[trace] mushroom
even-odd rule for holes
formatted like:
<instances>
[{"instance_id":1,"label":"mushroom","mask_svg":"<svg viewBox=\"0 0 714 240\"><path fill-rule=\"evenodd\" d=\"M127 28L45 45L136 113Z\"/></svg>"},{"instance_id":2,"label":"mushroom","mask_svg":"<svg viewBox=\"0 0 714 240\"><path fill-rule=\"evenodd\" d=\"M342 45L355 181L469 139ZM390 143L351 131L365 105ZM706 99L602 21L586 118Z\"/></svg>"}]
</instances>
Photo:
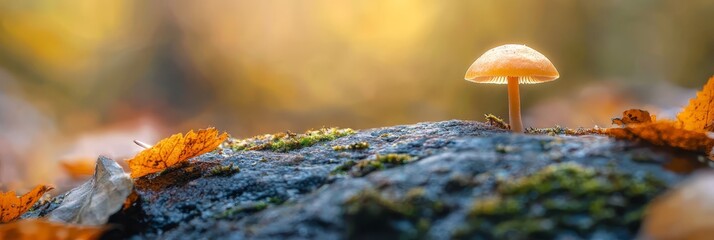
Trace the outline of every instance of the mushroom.
<instances>
[{"instance_id":1,"label":"mushroom","mask_svg":"<svg viewBox=\"0 0 714 240\"><path fill-rule=\"evenodd\" d=\"M549 59L542 54L531 48L524 45L514 44L507 44L490 49L473 62L465 74L465 80L477 83L508 84L509 110L509 115L510 127L513 132L523 133L523 126L521 118L520 109L519 84L533 84L551 81L559 78L559 73Z\"/></svg>"}]
</instances>

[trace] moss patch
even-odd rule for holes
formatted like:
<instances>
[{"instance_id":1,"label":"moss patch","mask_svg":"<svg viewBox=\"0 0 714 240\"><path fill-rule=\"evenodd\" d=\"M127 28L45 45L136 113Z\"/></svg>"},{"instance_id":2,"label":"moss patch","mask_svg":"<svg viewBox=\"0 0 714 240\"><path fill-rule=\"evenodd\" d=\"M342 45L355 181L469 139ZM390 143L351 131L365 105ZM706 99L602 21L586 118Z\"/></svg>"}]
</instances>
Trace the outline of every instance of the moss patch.
<instances>
[{"instance_id":1,"label":"moss patch","mask_svg":"<svg viewBox=\"0 0 714 240\"><path fill-rule=\"evenodd\" d=\"M227 146L235 151L252 150L270 150L278 152L284 152L305 147L311 146L319 142L328 141L356 133L355 131L349 128L322 128L317 130L309 130L302 134L298 134L290 132L263 135L241 140L237 139L229 139L227 145Z\"/></svg>"},{"instance_id":2,"label":"moss patch","mask_svg":"<svg viewBox=\"0 0 714 240\"><path fill-rule=\"evenodd\" d=\"M333 173L340 173L349 172L353 176L357 177L364 176L372 172L389 168L402 165L408 162L412 161L412 156L405 154L391 154L381 155L377 154L374 159L367 159L356 162L351 160L344 163L333 170Z\"/></svg>"},{"instance_id":3,"label":"moss patch","mask_svg":"<svg viewBox=\"0 0 714 240\"><path fill-rule=\"evenodd\" d=\"M348 160L334 169L331 173L334 174L341 174L349 172L357 163L357 162L352 160Z\"/></svg>"},{"instance_id":4,"label":"moss patch","mask_svg":"<svg viewBox=\"0 0 714 240\"><path fill-rule=\"evenodd\" d=\"M510 182L500 183L494 196L476 199L468 215L468 224L455 234L454 238L501 239L554 239L556 232L568 232L588 239L592 233L598 230L606 230L610 232L634 234L638 230L644 209L648 202L666 188L665 184L650 175L636 176L622 173L612 170L598 170L570 163L549 166L533 175ZM622 236L628 238L633 236Z\"/></svg>"},{"instance_id":5,"label":"moss patch","mask_svg":"<svg viewBox=\"0 0 714 240\"><path fill-rule=\"evenodd\" d=\"M526 128L525 133L528 134L538 134L554 136L557 135L581 135L600 134L603 132L597 128L582 128L574 129L563 127L557 125L551 128L531 128L533 127Z\"/></svg>"},{"instance_id":6,"label":"moss patch","mask_svg":"<svg viewBox=\"0 0 714 240\"><path fill-rule=\"evenodd\" d=\"M383 197L375 190L366 190L355 195L351 198L347 200L343 206L343 216L346 222L347 228L347 239L416 239L423 238L426 232L430 227L434 219L447 213L448 209L439 201L426 197L424 189L418 188L413 188L403 198L394 200L388 199Z\"/></svg>"},{"instance_id":7,"label":"moss patch","mask_svg":"<svg viewBox=\"0 0 714 240\"><path fill-rule=\"evenodd\" d=\"M335 151L339 151L356 150L368 149L370 145L366 142L359 142L355 143L347 145L342 145L334 146L331 148Z\"/></svg>"},{"instance_id":8,"label":"moss patch","mask_svg":"<svg viewBox=\"0 0 714 240\"><path fill-rule=\"evenodd\" d=\"M205 175L206 177L219 176L230 176L236 173L240 173L240 168L232 163L228 165L226 165L218 166L213 168Z\"/></svg>"},{"instance_id":9,"label":"moss patch","mask_svg":"<svg viewBox=\"0 0 714 240\"><path fill-rule=\"evenodd\" d=\"M252 203L230 208L222 212L215 215L214 218L221 219L237 219L248 215L257 212L261 211L268 207L267 203L263 201Z\"/></svg>"}]
</instances>

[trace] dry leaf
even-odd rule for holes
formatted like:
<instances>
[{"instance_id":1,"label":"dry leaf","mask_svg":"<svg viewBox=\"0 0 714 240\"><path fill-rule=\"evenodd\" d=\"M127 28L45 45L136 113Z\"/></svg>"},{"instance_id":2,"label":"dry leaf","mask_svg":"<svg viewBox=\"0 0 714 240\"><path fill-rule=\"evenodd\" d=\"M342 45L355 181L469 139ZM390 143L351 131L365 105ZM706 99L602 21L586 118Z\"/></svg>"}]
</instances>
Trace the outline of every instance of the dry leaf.
<instances>
[{"instance_id":1,"label":"dry leaf","mask_svg":"<svg viewBox=\"0 0 714 240\"><path fill-rule=\"evenodd\" d=\"M122 209L124 210L128 209L139 199L139 195L135 192L137 191L131 191L130 195L127 197L125 201L122 205Z\"/></svg>"},{"instance_id":2,"label":"dry leaf","mask_svg":"<svg viewBox=\"0 0 714 240\"><path fill-rule=\"evenodd\" d=\"M691 99L689 105L681 112L677 116L678 124L679 122L681 128L688 130L699 130L714 131L714 76L708 80L706 85L704 86L702 91L698 92L695 98Z\"/></svg>"},{"instance_id":3,"label":"dry leaf","mask_svg":"<svg viewBox=\"0 0 714 240\"><path fill-rule=\"evenodd\" d=\"M27 240L85 240L98 239L106 229L105 227L80 226L57 223L36 219L27 219L6 224L0 224L0 239Z\"/></svg>"},{"instance_id":4,"label":"dry leaf","mask_svg":"<svg viewBox=\"0 0 714 240\"><path fill-rule=\"evenodd\" d=\"M4 193L0 193L0 223L8 222L16 219L19 217L37 202L45 193L53 188L49 186L42 185L38 185L31 191L27 193L20 197L16 196L15 192L11 191Z\"/></svg>"},{"instance_id":5,"label":"dry leaf","mask_svg":"<svg viewBox=\"0 0 714 240\"><path fill-rule=\"evenodd\" d=\"M68 160L64 160L60 161L60 166L74 179L82 179L88 176L91 176L94 172L95 167L95 163L94 159L86 158L79 158L81 159Z\"/></svg>"},{"instance_id":6,"label":"dry leaf","mask_svg":"<svg viewBox=\"0 0 714 240\"><path fill-rule=\"evenodd\" d=\"M633 124L646 123L650 123L655 121L654 116L647 111L639 109L630 109L623 112L623 118L612 118L612 124L622 125Z\"/></svg>"},{"instance_id":7,"label":"dry leaf","mask_svg":"<svg viewBox=\"0 0 714 240\"><path fill-rule=\"evenodd\" d=\"M121 209L125 201L133 189L133 183L131 179L116 162L104 156L100 156L97 161L95 173L93 178L69 192L57 208L47 215L50 221L87 225L102 225L106 223L111 215Z\"/></svg>"},{"instance_id":8,"label":"dry leaf","mask_svg":"<svg viewBox=\"0 0 714 240\"><path fill-rule=\"evenodd\" d=\"M714 139L710 138L705 131L691 131L678 128L676 123L667 121L658 121L660 122L628 125L623 128L613 128L604 130L604 133L616 138L631 140L642 140L658 146L665 146L679 148L685 150L694 151L709 154L714 146Z\"/></svg>"},{"instance_id":9,"label":"dry leaf","mask_svg":"<svg viewBox=\"0 0 714 240\"><path fill-rule=\"evenodd\" d=\"M212 128L198 130L197 132L190 131L185 135L179 133L160 141L152 147L144 150L128 161L131 172L131 177L135 178L158 172L196 156L212 151L227 139L227 132L219 135L217 130Z\"/></svg>"},{"instance_id":10,"label":"dry leaf","mask_svg":"<svg viewBox=\"0 0 714 240\"><path fill-rule=\"evenodd\" d=\"M714 185L714 173L710 172L697 174L678 187L657 198L648 208L642 226L639 239L651 239L655 240L664 239L711 239L714 234L714 221L711 220L714 215L714 190L711 185Z\"/></svg>"}]
</instances>

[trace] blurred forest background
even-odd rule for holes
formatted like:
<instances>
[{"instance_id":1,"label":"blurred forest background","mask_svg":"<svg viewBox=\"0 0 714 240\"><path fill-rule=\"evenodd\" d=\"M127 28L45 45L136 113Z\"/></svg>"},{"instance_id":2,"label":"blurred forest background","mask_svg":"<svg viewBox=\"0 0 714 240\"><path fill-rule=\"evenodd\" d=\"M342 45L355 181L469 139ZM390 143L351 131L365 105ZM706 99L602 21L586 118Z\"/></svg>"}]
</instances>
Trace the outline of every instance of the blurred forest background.
<instances>
[{"instance_id":1,"label":"blurred forest background","mask_svg":"<svg viewBox=\"0 0 714 240\"><path fill-rule=\"evenodd\" d=\"M610 119L628 108L646 108L662 117L672 116L714 72L714 1L708 0L486 0L478 1L444 0L440 1L420 0L349 1L319 0L293 1L279 0L226 1L50 0L0 0L0 187L52 182L65 177L60 166L61 161L91 161L103 153L120 160L140 150L130 140L153 142L170 134L213 125L238 137L288 130L298 131L325 126L363 128L451 119L482 120L485 112L507 117L506 86L468 83L462 79L467 67L485 51L505 43L523 43L547 55L562 74L558 81L521 87L526 126L549 127L557 124L570 127L610 126Z\"/></svg>"}]
</instances>

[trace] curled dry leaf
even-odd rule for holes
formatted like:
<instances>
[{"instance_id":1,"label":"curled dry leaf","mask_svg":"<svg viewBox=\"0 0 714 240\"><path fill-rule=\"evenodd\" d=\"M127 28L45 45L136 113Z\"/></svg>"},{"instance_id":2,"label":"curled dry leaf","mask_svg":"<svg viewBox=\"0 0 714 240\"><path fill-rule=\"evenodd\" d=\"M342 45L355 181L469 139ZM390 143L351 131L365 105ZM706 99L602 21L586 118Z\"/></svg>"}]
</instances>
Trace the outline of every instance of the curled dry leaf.
<instances>
[{"instance_id":1,"label":"curled dry leaf","mask_svg":"<svg viewBox=\"0 0 714 240\"><path fill-rule=\"evenodd\" d=\"M18 197L14 191L5 192L5 193L0 192L0 223L8 222L16 219L24 213L38 201L45 193L53 188L49 186L41 185L37 185L34 189L20 197Z\"/></svg>"},{"instance_id":2,"label":"curled dry leaf","mask_svg":"<svg viewBox=\"0 0 714 240\"><path fill-rule=\"evenodd\" d=\"M133 183L131 179L116 162L104 156L100 156L97 162L93 178L69 192L57 208L47 215L50 221L87 225L102 225L106 223L111 215L121 209L125 201L133 189Z\"/></svg>"},{"instance_id":3,"label":"curled dry leaf","mask_svg":"<svg viewBox=\"0 0 714 240\"><path fill-rule=\"evenodd\" d=\"M696 97L690 100L689 105L681 112L677 116L677 122L661 121L656 122L653 116L649 123L647 120L649 112L637 109L628 110L623 113L623 119L613 119L613 124L619 124L625 126L621 128L606 129L603 132L613 137L632 140L643 140L658 146L667 146L707 154L711 160L714 160L714 139L706 132L714 130L714 77L712 77L704 87L702 91L698 92Z\"/></svg>"},{"instance_id":4,"label":"curled dry leaf","mask_svg":"<svg viewBox=\"0 0 714 240\"><path fill-rule=\"evenodd\" d=\"M158 172L194 157L212 151L228 138L227 133L219 134L215 128L197 130L197 132L191 131L184 135L180 133L160 141L152 147L144 150L128 161L129 166L131 170L131 177L135 178Z\"/></svg>"},{"instance_id":5,"label":"curled dry leaf","mask_svg":"<svg viewBox=\"0 0 714 240\"><path fill-rule=\"evenodd\" d=\"M714 139L710 138L705 131L691 131L678 128L676 123L667 121L659 121L659 122L629 125L623 128L612 128L604 130L604 133L616 138L631 140L640 140L645 141L654 145L671 147L708 154L710 154L714 145Z\"/></svg>"},{"instance_id":6,"label":"curled dry leaf","mask_svg":"<svg viewBox=\"0 0 714 240\"><path fill-rule=\"evenodd\" d=\"M80 226L57 223L36 219L27 219L5 224L0 224L0 239L27 240L85 240L98 239L106 229L105 227Z\"/></svg>"},{"instance_id":7,"label":"curled dry leaf","mask_svg":"<svg viewBox=\"0 0 714 240\"><path fill-rule=\"evenodd\" d=\"M679 187L659 197L648 207L640 234L640 239L651 239L655 240L664 239L710 239L714 234L714 221L711 220L714 215L714 190L712 187L714 184L714 172L707 172L696 175Z\"/></svg>"},{"instance_id":8,"label":"curled dry leaf","mask_svg":"<svg viewBox=\"0 0 714 240\"><path fill-rule=\"evenodd\" d=\"M698 92L695 98L691 99L689 105L685 107L685 109L677 115L677 121L681 128L688 130L699 130L714 131L714 77L711 77L700 92Z\"/></svg>"},{"instance_id":9,"label":"curled dry leaf","mask_svg":"<svg viewBox=\"0 0 714 240\"><path fill-rule=\"evenodd\" d=\"M655 116L650 114L649 112L644 110L638 109L630 109L623 112L623 118L613 118L611 123L623 126L629 124L650 123L655 121Z\"/></svg>"}]
</instances>

